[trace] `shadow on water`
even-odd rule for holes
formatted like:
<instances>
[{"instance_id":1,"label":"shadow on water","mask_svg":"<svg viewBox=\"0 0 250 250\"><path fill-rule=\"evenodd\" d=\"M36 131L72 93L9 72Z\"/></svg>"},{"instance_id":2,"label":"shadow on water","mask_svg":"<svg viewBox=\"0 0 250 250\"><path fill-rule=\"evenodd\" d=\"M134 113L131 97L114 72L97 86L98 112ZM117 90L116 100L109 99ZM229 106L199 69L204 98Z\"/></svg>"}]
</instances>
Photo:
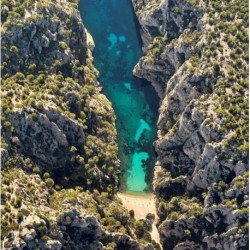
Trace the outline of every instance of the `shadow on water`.
<instances>
[{"instance_id":1,"label":"shadow on water","mask_svg":"<svg viewBox=\"0 0 250 250\"><path fill-rule=\"evenodd\" d=\"M99 80L103 88L103 92L112 103L117 118L116 125L118 135L119 157L121 164L121 170L120 187L122 191L127 191L142 192L151 190L154 165L156 158L154 149L152 145L156 137L156 125L158 114L159 99L154 89L146 80L135 78L132 73L133 68L138 61L142 54L141 47L142 43L139 31L139 24L134 13L131 1L111 0L80 0L79 5L79 9L85 26L93 37L95 43L94 56L94 65L99 71L100 75Z\"/></svg>"}]
</instances>

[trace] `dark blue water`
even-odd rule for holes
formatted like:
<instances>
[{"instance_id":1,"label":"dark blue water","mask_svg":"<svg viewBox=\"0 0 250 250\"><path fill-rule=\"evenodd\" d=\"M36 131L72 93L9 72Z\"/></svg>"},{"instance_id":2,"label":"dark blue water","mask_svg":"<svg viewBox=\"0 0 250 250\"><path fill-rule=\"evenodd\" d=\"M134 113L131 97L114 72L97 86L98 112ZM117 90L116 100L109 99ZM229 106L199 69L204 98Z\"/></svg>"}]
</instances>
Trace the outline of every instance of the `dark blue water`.
<instances>
[{"instance_id":1,"label":"dark blue water","mask_svg":"<svg viewBox=\"0 0 250 250\"><path fill-rule=\"evenodd\" d=\"M131 0L80 0L79 7L84 25L93 37L95 44L95 48L93 53L95 66L99 71L100 75L99 79L104 93L112 103L117 118L116 125L118 135L119 157L121 161L122 174L121 174L121 191L147 191L151 189L152 175L155 162L155 153L152 145L156 137L156 125L158 114L159 99L153 87L146 81L133 77L132 71L142 54L138 23L134 15Z\"/></svg>"}]
</instances>

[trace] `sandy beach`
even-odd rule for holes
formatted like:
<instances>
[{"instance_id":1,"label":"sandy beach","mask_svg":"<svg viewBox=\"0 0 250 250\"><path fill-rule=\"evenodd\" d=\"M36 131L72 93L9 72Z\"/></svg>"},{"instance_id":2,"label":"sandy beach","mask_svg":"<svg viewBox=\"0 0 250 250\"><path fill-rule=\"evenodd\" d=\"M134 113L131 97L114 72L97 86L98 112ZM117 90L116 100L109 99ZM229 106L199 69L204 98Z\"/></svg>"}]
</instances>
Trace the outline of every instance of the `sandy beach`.
<instances>
[{"instance_id":1,"label":"sandy beach","mask_svg":"<svg viewBox=\"0 0 250 250\"><path fill-rule=\"evenodd\" d=\"M141 195L141 193L118 193L118 197L122 200L123 205L129 210L134 210L136 219L145 219L145 217L148 213L152 213L156 216L151 234L152 239L156 241L158 243L160 242L159 235L157 229L155 225L157 220L156 208L155 207L155 202L153 194L145 194Z\"/></svg>"}]
</instances>

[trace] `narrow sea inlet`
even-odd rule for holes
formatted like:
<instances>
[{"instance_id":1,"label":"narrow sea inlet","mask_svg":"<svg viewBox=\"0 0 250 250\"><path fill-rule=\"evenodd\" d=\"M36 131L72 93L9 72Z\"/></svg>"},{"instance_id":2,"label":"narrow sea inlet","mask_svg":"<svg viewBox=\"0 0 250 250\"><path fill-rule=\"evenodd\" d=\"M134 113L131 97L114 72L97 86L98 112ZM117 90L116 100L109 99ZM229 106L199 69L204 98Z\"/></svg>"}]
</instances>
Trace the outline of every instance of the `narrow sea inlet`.
<instances>
[{"instance_id":1,"label":"narrow sea inlet","mask_svg":"<svg viewBox=\"0 0 250 250\"><path fill-rule=\"evenodd\" d=\"M122 171L121 178L121 191L136 192L143 192L151 190L153 171L156 158L153 146L153 142L156 137L156 125L158 114L159 99L153 87L146 80L137 79L133 76L132 71L142 54L138 23L134 15L131 0L80 0L79 7L84 25L93 37L95 44L95 48L93 53L95 66L98 70L100 74L99 81L103 88L103 92L112 103L117 118L116 125L118 136L119 156Z\"/></svg>"}]
</instances>

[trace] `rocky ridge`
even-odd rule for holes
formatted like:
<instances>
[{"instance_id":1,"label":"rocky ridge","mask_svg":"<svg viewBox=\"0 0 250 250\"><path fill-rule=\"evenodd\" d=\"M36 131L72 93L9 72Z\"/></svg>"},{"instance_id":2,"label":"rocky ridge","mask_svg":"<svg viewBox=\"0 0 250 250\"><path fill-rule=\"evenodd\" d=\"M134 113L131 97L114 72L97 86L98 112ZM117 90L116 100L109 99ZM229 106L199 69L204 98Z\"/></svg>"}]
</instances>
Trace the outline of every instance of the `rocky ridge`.
<instances>
[{"instance_id":1,"label":"rocky ridge","mask_svg":"<svg viewBox=\"0 0 250 250\"><path fill-rule=\"evenodd\" d=\"M231 3L214 1L165 0L133 0L134 8L142 29L141 33L144 44L144 55L135 67L134 72L136 76L145 78L150 81L161 98L160 116L158 122L158 138L154 145L158 155L157 170L155 174L154 189L158 200L157 204L160 220L158 228L164 249L248 249L248 111L248 85L247 26L244 24L248 22L247 3L235 1Z\"/></svg>"},{"instance_id":2,"label":"rocky ridge","mask_svg":"<svg viewBox=\"0 0 250 250\"><path fill-rule=\"evenodd\" d=\"M15 8L8 3L4 6L3 10L9 9L7 18L3 14L3 34L2 38L3 50L2 56L3 88L3 100L2 104L4 113L3 122L3 135L4 143L6 150L10 144L20 152L30 156L39 166L42 172L54 170L52 175L58 176L57 170L60 172L60 185L67 186L69 176L89 187L98 185L104 190L112 183L118 184L119 162L117 156L116 134L114 127L115 119L111 105L104 95L100 94L100 88L97 79L98 73L92 65L92 58L87 46L85 31L78 12L72 4L63 1L55 4L48 2L36 3L32 9L25 6L25 10L20 10L20 6L15 6ZM106 143L110 144L108 153L104 156L105 153L101 149L97 157L94 142L102 149ZM65 9L59 8L60 4L65 4Z\"/></svg>"}]
</instances>

